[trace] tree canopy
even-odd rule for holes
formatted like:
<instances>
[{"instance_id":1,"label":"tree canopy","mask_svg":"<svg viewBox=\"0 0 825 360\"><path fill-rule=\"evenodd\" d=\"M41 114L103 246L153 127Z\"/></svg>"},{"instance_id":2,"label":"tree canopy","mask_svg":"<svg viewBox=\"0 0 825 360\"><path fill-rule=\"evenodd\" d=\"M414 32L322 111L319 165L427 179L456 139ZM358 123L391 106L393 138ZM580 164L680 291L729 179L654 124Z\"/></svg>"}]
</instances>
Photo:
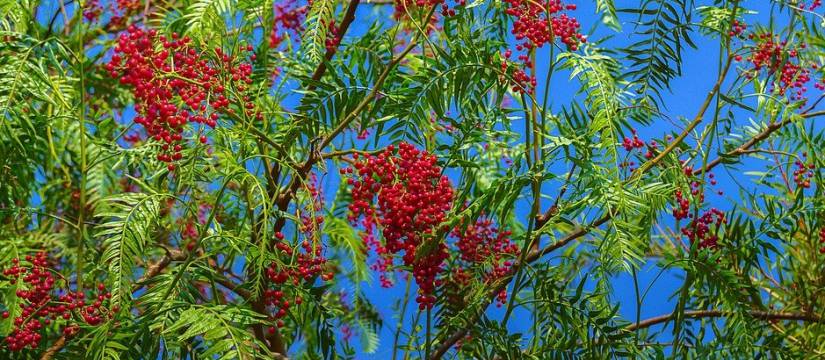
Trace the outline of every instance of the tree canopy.
<instances>
[{"instance_id":1,"label":"tree canopy","mask_svg":"<svg viewBox=\"0 0 825 360\"><path fill-rule=\"evenodd\" d=\"M820 0L497 0L0 0L0 359L384 359L821 358L825 353L825 198L823 191L825 90L825 21Z\"/></svg>"}]
</instances>

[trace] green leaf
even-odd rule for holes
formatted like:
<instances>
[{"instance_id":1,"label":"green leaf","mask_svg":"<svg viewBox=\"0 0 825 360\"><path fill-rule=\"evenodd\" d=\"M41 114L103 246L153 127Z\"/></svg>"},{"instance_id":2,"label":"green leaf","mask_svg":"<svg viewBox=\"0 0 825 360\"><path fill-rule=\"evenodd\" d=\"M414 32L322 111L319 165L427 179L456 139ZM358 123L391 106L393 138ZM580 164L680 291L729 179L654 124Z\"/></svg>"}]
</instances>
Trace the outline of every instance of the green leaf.
<instances>
[{"instance_id":1,"label":"green leaf","mask_svg":"<svg viewBox=\"0 0 825 360\"><path fill-rule=\"evenodd\" d=\"M128 310L128 306L123 306L131 300L131 286L134 274L133 269L135 260L143 255L147 246L156 241L152 236L155 225L160 212L160 200L169 196L164 194L126 193L108 197L101 202L110 210L96 215L105 221L97 227L98 230L96 236L104 239L102 261L108 265L109 279L111 286L112 304L117 305L123 310Z\"/></svg>"}]
</instances>

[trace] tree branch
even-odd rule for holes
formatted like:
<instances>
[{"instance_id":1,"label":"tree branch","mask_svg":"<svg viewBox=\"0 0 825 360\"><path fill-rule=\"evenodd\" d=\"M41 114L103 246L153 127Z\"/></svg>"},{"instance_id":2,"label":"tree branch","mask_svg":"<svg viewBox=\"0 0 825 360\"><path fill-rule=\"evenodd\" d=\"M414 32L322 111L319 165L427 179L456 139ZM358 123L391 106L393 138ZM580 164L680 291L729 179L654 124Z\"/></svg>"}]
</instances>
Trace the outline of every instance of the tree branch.
<instances>
[{"instance_id":1,"label":"tree branch","mask_svg":"<svg viewBox=\"0 0 825 360\"><path fill-rule=\"evenodd\" d=\"M40 359L41 360L51 360L65 345L67 341L66 336L61 336L57 341L44 352Z\"/></svg>"},{"instance_id":2,"label":"tree branch","mask_svg":"<svg viewBox=\"0 0 825 360\"><path fill-rule=\"evenodd\" d=\"M173 261L182 261L186 259L186 254L184 251L173 249L166 249L167 253L157 262L147 267L145 272L141 278L132 286L132 293L143 287L143 283L158 275Z\"/></svg>"},{"instance_id":3,"label":"tree branch","mask_svg":"<svg viewBox=\"0 0 825 360\"><path fill-rule=\"evenodd\" d=\"M749 149L767 138L772 134L781 128L793 122L794 117L788 117L782 121L768 125L764 130L753 137L735 149L722 155L708 163L705 167L694 170L693 175L699 175L712 169L718 165L721 164L724 158L728 158L741 156L747 154ZM818 111L799 114L803 119L808 118L812 118L825 115L825 111Z\"/></svg>"},{"instance_id":4,"label":"tree branch","mask_svg":"<svg viewBox=\"0 0 825 360\"><path fill-rule=\"evenodd\" d=\"M755 319L768 321L779 320L790 320L810 322L823 323L825 320L819 316L812 314L785 312L746 311L747 315ZM676 316L675 312L643 320L637 323L626 326L623 330L630 332L640 329L646 328L669 321ZM738 312L717 310L688 310L684 312L684 316L690 318L728 317L738 314Z\"/></svg>"}]
</instances>

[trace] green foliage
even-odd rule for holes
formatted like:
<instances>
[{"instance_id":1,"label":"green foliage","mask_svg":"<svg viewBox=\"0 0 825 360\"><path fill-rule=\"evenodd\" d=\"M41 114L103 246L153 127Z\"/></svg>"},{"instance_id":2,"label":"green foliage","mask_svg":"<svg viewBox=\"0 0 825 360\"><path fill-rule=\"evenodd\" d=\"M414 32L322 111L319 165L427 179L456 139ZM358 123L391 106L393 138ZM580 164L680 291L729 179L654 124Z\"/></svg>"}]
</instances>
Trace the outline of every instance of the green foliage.
<instances>
[{"instance_id":1,"label":"green foliage","mask_svg":"<svg viewBox=\"0 0 825 360\"><path fill-rule=\"evenodd\" d=\"M333 0L320 0L318 1L313 1L309 9L306 20L306 29L302 38L302 49L309 61L314 64L324 61L324 54L325 52L328 29L333 19L334 10L337 2Z\"/></svg>"},{"instance_id":2,"label":"green foliage","mask_svg":"<svg viewBox=\"0 0 825 360\"><path fill-rule=\"evenodd\" d=\"M231 13L233 5L233 0L193 0L184 14L183 18L186 22L188 31L186 33L196 39L205 40L221 33L225 29L224 22L225 24L227 14Z\"/></svg>"},{"instance_id":3,"label":"green foliage","mask_svg":"<svg viewBox=\"0 0 825 360\"><path fill-rule=\"evenodd\" d=\"M97 215L107 221L100 225L96 236L102 238L104 249L101 259L108 267L108 273L111 280L112 302L122 309L127 309L131 298L135 260L143 255L147 247L153 243L153 231L159 215L161 201L167 195L159 194L150 194L136 193L112 196L104 200L109 210Z\"/></svg>"},{"instance_id":4,"label":"green foliage","mask_svg":"<svg viewBox=\"0 0 825 360\"><path fill-rule=\"evenodd\" d=\"M622 31L622 27L619 21L615 4L614 0L597 0L596 3L597 11L601 13L601 18L603 23L610 28L618 32Z\"/></svg>"},{"instance_id":5,"label":"green foliage","mask_svg":"<svg viewBox=\"0 0 825 360\"><path fill-rule=\"evenodd\" d=\"M691 2L687 0L644 0L636 7L632 8L620 9L619 12L631 14L637 17L634 23L635 33L641 35L639 40L635 40L630 46L621 49L628 63L627 78L633 86L633 90L642 96L640 103L647 106L654 106L661 105L664 100L662 91L669 89L669 82L681 74L682 54L685 46L696 47L691 39L691 17L692 11L688 8Z\"/></svg>"},{"instance_id":6,"label":"green foliage","mask_svg":"<svg viewBox=\"0 0 825 360\"><path fill-rule=\"evenodd\" d=\"M416 2L211 0L93 3L0 0L0 267L31 266L26 257L44 249L53 261L54 294L87 293L86 303L41 324L42 341L35 348L12 352L5 337L18 335L32 281L0 274L0 335L1 359L351 359L365 357L396 359L814 358L823 356L825 270L821 237L824 226L822 96L812 85L823 77L822 17L797 2L646 0L637 3L595 0L588 15L566 8L548 16L577 16L588 41L571 50L557 37L541 48L516 47L512 3L476 1L419 6ZM443 223L419 234L424 241L415 248L387 249L387 228L366 228L390 219L400 227L416 225L427 196L402 204L415 215L392 218L388 186L364 218L351 218L353 182L397 181L391 172L363 180L357 163L403 141L431 154L455 193ZM210 80L180 71L179 58L158 60L140 72L155 83L136 88L107 69L120 35L131 25L190 37L189 50L220 73ZM152 138L135 117L152 120L189 100L190 113L216 120L215 127L193 121ZM443 246L447 258L436 266L435 307L419 307L423 256ZM756 70L752 56L763 32L788 42ZM205 99L172 87L169 94L151 89L178 81L200 83ZM83 317L98 300L105 310L95 326ZM721 210L698 237L696 222L714 208ZM158 155L165 151L181 155L172 168ZM749 24L743 36L731 36L733 21ZM331 25L342 38L331 52ZM668 305L662 313L650 314L652 303ZM162 107L145 102L170 96ZM226 98L226 107L213 106L214 97ZM808 86L805 102L793 95ZM475 222L489 220L489 233ZM93 19L98 4L105 15ZM176 132L182 141L166 143ZM687 216L673 217L685 205ZM250 65L250 79L239 80Z\"/></svg>"},{"instance_id":7,"label":"green foliage","mask_svg":"<svg viewBox=\"0 0 825 360\"><path fill-rule=\"evenodd\" d=\"M188 307L183 310L174 324L164 330L164 334L170 337L170 342L174 345L192 347L199 350L197 355L206 358L211 358L216 356L220 359L252 359L258 357L258 347L254 336L243 328L262 323L263 316L252 311L220 305L214 306L192 306L181 304ZM191 342L196 337L200 339L201 345Z\"/></svg>"}]
</instances>

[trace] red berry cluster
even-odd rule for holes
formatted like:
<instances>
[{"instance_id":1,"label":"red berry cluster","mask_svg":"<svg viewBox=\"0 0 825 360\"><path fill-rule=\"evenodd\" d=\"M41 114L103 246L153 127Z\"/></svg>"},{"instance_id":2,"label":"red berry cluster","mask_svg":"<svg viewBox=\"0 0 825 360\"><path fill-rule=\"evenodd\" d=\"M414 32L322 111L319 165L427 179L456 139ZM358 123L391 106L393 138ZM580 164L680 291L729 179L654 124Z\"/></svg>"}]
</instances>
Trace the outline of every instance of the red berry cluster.
<instances>
[{"instance_id":1,"label":"red berry cluster","mask_svg":"<svg viewBox=\"0 0 825 360\"><path fill-rule=\"evenodd\" d=\"M419 294L416 299L420 308L430 308L435 302L434 289L441 284L437 278L448 255L446 244L432 237L438 232L448 230L442 223L453 202L453 188L448 178L444 176L435 156L406 143L400 143L397 153L394 146L390 145L382 153L361 158L356 155L354 168L343 168L341 173L355 175L347 181L352 188L349 221L356 225L361 218L360 224L368 231L362 236L368 247L374 249L385 266L391 265L393 256L403 251L402 263L412 268L412 272L419 289ZM374 227L381 229L385 244L377 242L370 230ZM433 245L426 240L438 242Z\"/></svg>"},{"instance_id":2,"label":"red berry cluster","mask_svg":"<svg viewBox=\"0 0 825 360\"><path fill-rule=\"evenodd\" d=\"M103 10L98 0L91 0L84 4L83 15L87 22L91 23L97 21L101 14Z\"/></svg>"},{"instance_id":3,"label":"red berry cluster","mask_svg":"<svg viewBox=\"0 0 825 360\"><path fill-rule=\"evenodd\" d=\"M354 334L354 332L352 328L347 324L343 324L341 327L342 338L343 342L348 343L350 342Z\"/></svg>"},{"instance_id":4,"label":"red berry cluster","mask_svg":"<svg viewBox=\"0 0 825 360\"><path fill-rule=\"evenodd\" d=\"M276 309L274 314L270 320L274 320L277 327L282 328L285 324L283 320L286 316L289 309L293 304L298 305L302 304L303 300L302 297L298 296L292 297L293 301L291 304L287 295L281 290L265 290L264 296L267 306L271 306ZM268 329L270 334L274 334L276 330L275 326Z\"/></svg>"},{"instance_id":5,"label":"red berry cluster","mask_svg":"<svg viewBox=\"0 0 825 360\"><path fill-rule=\"evenodd\" d=\"M813 163L809 164L805 164L802 160L796 160L795 163L796 168L793 173L794 181L797 186L805 189L810 188L811 184L811 180L814 175L814 169L817 169ZM803 159L808 154L803 153Z\"/></svg>"},{"instance_id":6,"label":"red berry cluster","mask_svg":"<svg viewBox=\"0 0 825 360\"><path fill-rule=\"evenodd\" d=\"M328 32L325 43L325 47L327 52L335 51L340 43L341 39L336 25L333 19L328 26Z\"/></svg>"},{"instance_id":7,"label":"red berry cluster","mask_svg":"<svg viewBox=\"0 0 825 360\"><path fill-rule=\"evenodd\" d=\"M821 244L820 253L825 254L825 227L824 227L820 230L819 235L819 243Z\"/></svg>"},{"instance_id":8,"label":"red berry cluster","mask_svg":"<svg viewBox=\"0 0 825 360\"><path fill-rule=\"evenodd\" d=\"M748 60L754 67L744 74L748 79L756 76L764 69L769 76L775 76L779 87L770 91L782 94L791 92L790 96L791 100L805 100L804 94L807 90L807 84L811 79L811 71L817 68L816 64L812 64L807 68L799 57L799 52L807 47L804 42L796 46L780 40L778 35L767 33L757 35L752 33L747 36L756 43ZM819 89L825 89L822 84L818 83L814 85ZM742 58L737 56L737 60Z\"/></svg>"},{"instance_id":9,"label":"red berry cluster","mask_svg":"<svg viewBox=\"0 0 825 360\"><path fill-rule=\"evenodd\" d=\"M141 10L143 9L144 5L143 1L139 0L116 0L117 8L126 13Z\"/></svg>"},{"instance_id":10,"label":"red berry cluster","mask_svg":"<svg viewBox=\"0 0 825 360\"><path fill-rule=\"evenodd\" d=\"M157 159L167 163L170 171L175 169L174 161L182 160L183 132L187 123L198 123L215 127L221 110L232 114L234 109L227 109L229 101L225 95L224 83L231 83L242 93L245 89L245 84L251 83L251 65L244 62L234 66L232 57L216 49L216 63L212 65L205 55L192 48L188 36L180 39L175 32L169 39L153 30L146 31L131 25L127 31L119 36L114 54L105 69L123 84L131 85L136 102L135 109L140 115L135 118L135 122L143 126L149 136L163 143ZM251 115L253 104L245 97L247 115ZM252 51L251 46L242 47L243 50Z\"/></svg>"},{"instance_id":11,"label":"red berry cluster","mask_svg":"<svg viewBox=\"0 0 825 360\"><path fill-rule=\"evenodd\" d=\"M678 207L674 207L672 211L673 217L677 220L688 218L690 216L689 212L690 208L690 200L683 196L682 190L676 190L675 195L675 201Z\"/></svg>"},{"instance_id":12,"label":"red berry cluster","mask_svg":"<svg viewBox=\"0 0 825 360\"><path fill-rule=\"evenodd\" d=\"M625 137L623 140L622 145L626 151L631 151L635 149L640 149L645 147L645 143L638 136L635 130L633 132L633 138Z\"/></svg>"},{"instance_id":13,"label":"red berry cluster","mask_svg":"<svg viewBox=\"0 0 825 360\"><path fill-rule=\"evenodd\" d=\"M283 291L283 284L289 283L294 286L312 282L318 275L324 281L332 280L335 273L331 272L324 273L327 260L322 254L321 246L317 243L304 240L300 246L303 251L296 251L285 242L283 233L276 231L275 236L277 242L276 246L284 258L294 259L294 266L282 266L277 263L272 263L266 270L266 275L273 287L263 292L266 305L274 308L273 320L277 320L277 327L283 327L284 323L281 319L285 317L291 305ZM302 300L300 296L296 296L293 304L301 304ZM274 332L274 327L269 331Z\"/></svg>"},{"instance_id":14,"label":"red berry cluster","mask_svg":"<svg viewBox=\"0 0 825 360\"><path fill-rule=\"evenodd\" d=\"M722 224L726 224L725 214L716 208L711 208L709 211L705 212L687 226L681 229L682 234L686 236L692 243L698 242L698 247L701 249L708 248L713 249L717 247L718 237L714 230L718 230Z\"/></svg>"},{"instance_id":15,"label":"red berry cluster","mask_svg":"<svg viewBox=\"0 0 825 360\"><path fill-rule=\"evenodd\" d=\"M517 51L529 51L554 42L557 37L569 50L576 51L581 43L586 43L586 37L579 32L580 25L577 19L568 16L564 11L571 11L576 9L576 5L572 4L565 5L559 0L546 0L542 1L524 0L504 0L508 5L507 14L515 18L511 32L519 43L515 46ZM517 56L523 67L514 71L513 78L516 83L513 88L514 91L523 92L533 92L536 85L536 79L527 75L525 69L530 69L532 65L528 53ZM509 58L513 52L508 49L505 53L505 58ZM502 64L502 71L506 71L507 65L505 60Z\"/></svg>"},{"instance_id":16,"label":"red berry cluster","mask_svg":"<svg viewBox=\"0 0 825 360\"><path fill-rule=\"evenodd\" d=\"M501 231L495 227L491 219L483 217L477 220L475 224L469 226L463 231L460 226L451 231L451 235L457 239L456 244L461 260L469 267L476 266L485 267L483 278L487 283L492 282L507 275L510 271L513 264L512 259L516 257L519 252L519 247L510 240L511 231ZM502 290L497 296L497 305L501 306L506 300L507 294L506 290ZM452 274L468 281L466 274L461 276L464 272L460 269Z\"/></svg>"},{"instance_id":17,"label":"red berry cluster","mask_svg":"<svg viewBox=\"0 0 825 360\"><path fill-rule=\"evenodd\" d=\"M444 281L444 286L443 295L446 300L447 308L456 311L460 311L466 306L465 301L466 289L472 285L471 281L472 277L468 270L461 266L455 266L450 272Z\"/></svg>"},{"instance_id":18,"label":"red berry cluster","mask_svg":"<svg viewBox=\"0 0 825 360\"><path fill-rule=\"evenodd\" d=\"M117 0L109 3L109 7L111 10L113 15L110 19L110 26L116 26L123 25L125 20L130 16L137 13L143 9L145 5L144 1L138 0Z\"/></svg>"},{"instance_id":19,"label":"red berry cluster","mask_svg":"<svg viewBox=\"0 0 825 360\"><path fill-rule=\"evenodd\" d=\"M184 223L182 229L180 230L181 244L185 243L187 250L192 251L195 247L197 243L199 236L198 231L195 224L193 220L190 219Z\"/></svg>"},{"instance_id":20,"label":"red berry cluster","mask_svg":"<svg viewBox=\"0 0 825 360\"><path fill-rule=\"evenodd\" d=\"M807 7L807 10L812 11L816 9L822 5L822 0L814 0L811 4L811 5ZM804 2L803 3L799 3L798 7L802 9L806 9L806 6Z\"/></svg>"},{"instance_id":21,"label":"red berry cluster","mask_svg":"<svg viewBox=\"0 0 825 360\"><path fill-rule=\"evenodd\" d=\"M646 143L641 139L639 137L636 130L632 128L632 137L624 137L621 145L627 152L631 153L638 149L641 152L644 148L644 159L652 159L654 156L654 150L658 149L658 144L656 140L652 140L648 143ZM619 168L627 168L632 174L636 169L637 163L634 161L624 161L619 164Z\"/></svg>"},{"instance_id":22,"label":"red berry cluster","mask_svg":"<svg viewBox=\"0 0 825 360\"><path fill-rule=\"evenodd\" d=\"M81 291L74 292L57 289L55 285L56 281L52 265L45 252L38 252L35 256L27 255L24 260L31 266L21 265L19 259L13 259L11 268L4 269L3 275L10 278L9 282L14 285L18 281L22 281L25 285L23 289L17 291L15 295L20 299L21 314L14 319L12 332L5 339L9 349L13 351L20 351L27 347L36 348L39 344L43 337L42 330L56 321L64 321L63 335L71 336L79 331L78 323L71 320L76 316L88 325L98 325L110 317L111 313L104 305L111 296L105 289L104 284L99 284L97 296L91 304L86 304L86 295ZM1 314L4 319L8 318L11 314L7 311ZM55 295L60 291L64 295Z\"/></svg>"},{"instance_id":23,"label":"red berry cluster","mask_svg":"<svg viewBox=\"0 0 825 360\"><path fill-rule=\"evenodd\" d=\"M312 173L308 184L306 190L311 199L308 205L300 212L301 224L300 231L304 234L307 239L319 240L318 234L320 228L325 218L321 215L324 207L323 196L318 185L318 180L316 174Z\"/></svg>"},{"instance_id":24,"label":"red berry cluster","mask_svg":"<svg viewBox=\"0 0 825 360\"><path fill-rule=\"evenodd\" d=\"M700 192L702 189L702 183L700 183L698 179L694 179L690 184L691 190L691 194L699 199L700 204L705 198L705 194ZM694 171L693 167L688 165L684 165L686 161L681 160L683 167L683 171L685 175L689 178L693 178L697 174L701 172L697 171ZM708 183L712 186L714 186L718 183L715 177L714 173L708 171L707 176L709 179ZM717 193L720 196L724 194L723 190L718 190Z\"/></svg>"},{"instance_id":25,"label":"red berry cluster","mask_svg":"<svg viewBox=\"0 0 825 360\"><path fill-rule=\"evenodd\" d=\"M133 147L144 140L141 135L141 134L137 132L126 134L122 136L123 140L131 146Z\"/></svg>"},{"instance_id":26,"label":"red berry cluster","mask_svg":"<svg viewBox=\"0 0 825 360\"><path fill-rule=\"evenodd\" d=\"M725 214L716 208L712 208L694 219L694 214L690 212L691 198L685 195L682 190L675 190L675 205L672 210L672 214L675 220L691 219L690 223L681 229L682 234L686 236L692 243L697 242L700 249L717 247L718 237L713 231L715 223L715 229L718 230L721 225L726 223ZM690 195L700 204L704 203L705 196L701 182L694 178L694 171L693 166L685 165L683 160L682 164L684 174L688 177L693 179L690 184ZM716 185L717 182L713 173L708 173L709 181L710 185ZM722 195L721 189L718 193Z\"/></svg>"},{"instance_id":27,"label":"red berry cluster","mask_svg":"<svg viewBox=\"0 0 825 360\"><path fill-rule=\"evenodd\" d=\"M267 277L275 284L284 284L290 279L293 285L297 285L304 281L310 281L319 275L323 281L330 281L335 275L331 272L323 273L327 259L322 254L322 247L318 244L305 240L300 244L303 251L296 254L294 250L286 243L281 241L284 237L282 233L278 232L275 235L279 241L276 247L286 256L295 259L296 266L292 267L282 267L274 263L267 269Z\"/></svg>"},{"instance_id":28,"label":"red berry cluster","mask_svg":"<svg viewBox=\"0 0 825 360\"><path fill-rule=\"evenodd\" d=\"M742 35L746 30L747 28L747 24L738 20L733 20L730 32L729 31L729 36L732 37L738 37Z\"/></svg>"},{"instance_id":29,"label":"red berry cluster","mask_svg":"<svg viewBox=\"0 0 825 360\"><path fill-rule=\"evenodd\" d=\"M283 41L287 37L286 33L290 33L297 39L304 30L303 25L306 14L308 10L308 6L298 6L297 0L285 0L274 4L274 17L275 23L270 34L270 48L277 48Z\"/></svg>"},{"instance_id":30,"label":"red berry cluster","mask_svg":"<svg viewBox=\"0 0 825 360\"><path fill-rule=\"evenodd\" d=\"M348 300L348 293L344 290L340 290L337 297L337 303L341 310L345 313L353 313L355 310ZM349 322L345 322L342 318L340 327L341 335L341 339L346 343L348 343L356 333L356 329L351 326Z\"/></svg>"},{"instance_id":31,"label":"red berry cluster","mask_svg":"<svg viewBox=\"0 0 825 360\"><path fill-rule=\"evenodd\" d=\"M455 10L450 8L447 4L445 0L395 0L394 5L394 19L399 20L408 17L408 14L413 12L417 9L429 9L435 6L441 6L440 12L442 16L455 16ZM457 5L462 6L466 3L466 0L456 0ZM433 17L431 23L437 22L437 18Z\"/></svg>"}]
</instances>

